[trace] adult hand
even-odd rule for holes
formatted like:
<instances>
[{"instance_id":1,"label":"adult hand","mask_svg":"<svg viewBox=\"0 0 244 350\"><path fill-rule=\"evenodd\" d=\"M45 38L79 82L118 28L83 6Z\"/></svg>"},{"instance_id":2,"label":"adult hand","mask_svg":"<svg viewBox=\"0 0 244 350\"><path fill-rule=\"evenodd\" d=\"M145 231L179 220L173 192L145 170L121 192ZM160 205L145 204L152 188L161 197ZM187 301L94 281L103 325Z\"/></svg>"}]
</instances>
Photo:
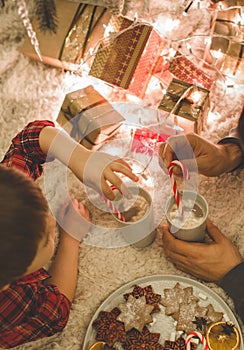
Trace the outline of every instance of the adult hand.
<instances>
[{"instance_id":1,"label":"adult hand","mask_svg":"<svg viewBox=\"0 0 244 350\"><path fill-rule=\"evenodd\" d=\"M186 165L188 169L193 171L195 170L206 176L217 176L222 173L230 171L237 167L242 162L242 152L239 146L232 143L224 144L214 144L204 139L196 134L188 134L184 135L171 136L165 143L160 144L159 149L159 163L162 168L168 168L172 160L178 159ZM176 175L181 175L181 169L175 166L173 170Z\"/></svg>"},{"instance_id":2,"label":"adult hand","mask_svg":"<svg viewBox=\"0 0 244 350\"><path fill-rule=\"evenodd\" d=\"M208 219L207 222L207 231L212 240L212 241L208 243L188 242L177 239L169 232L169 228L166 224L162 227L163 233L162 239L164 252L168 258L178 269L202 279L208 281L212 281L217 283L233 268L242 262L242 258L238 250L229 239L225 237L215 225Z\"/></svg>"},{"instance_id":3,"label":"adult hand","mask_svg":"<svg viewBox=\"0 0 244 350\"><path fill-rule=\"evenodd\" d=\"M74 238L79 241L82 241L90 229L91 223L89 212L82 203L78 202L77 199L73 199L62 207L59 213L57 220L60 227L61 234L65 232L66 233Z\"/></svg>"}]
</instances>

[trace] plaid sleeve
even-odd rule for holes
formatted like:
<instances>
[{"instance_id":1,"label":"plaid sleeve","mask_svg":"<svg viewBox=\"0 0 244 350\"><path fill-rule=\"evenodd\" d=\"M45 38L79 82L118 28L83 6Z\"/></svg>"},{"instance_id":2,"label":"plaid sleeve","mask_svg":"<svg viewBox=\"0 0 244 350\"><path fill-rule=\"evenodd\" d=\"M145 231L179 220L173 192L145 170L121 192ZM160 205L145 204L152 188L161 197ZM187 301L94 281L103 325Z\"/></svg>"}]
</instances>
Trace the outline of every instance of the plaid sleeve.
<instances>
[{"instance_id":1,"label":"plaid sleeve","mask_svg":"<svg viewBox=\"0 0 244 350\"><path fill-rule=\"evenodd\" d=\"M38 288L38 298L35 294L35 308L31 310L31 312L23 318L21 322L16 322L16 324L6 328L7 329L1 331L0 342L0 347L5 348L9 348L52 335L63 330L68 320L71 304L71 302L62 294L58 290L56 286L52 285L43 285L43 287Z\"/></svg>"},{"instance_id":2,"label":"plaid sleeve","mask_svg":"<svg viewBox=\"0 0 244 350\"><path fill-rule=\"evenodd\" d=\"M42 129L47 126L54 126L53 122L45 120L44 121L38 120L28 124L26 127L13 138L11 145L4 158L2 162L6 165L10 167L14 167L24 172L35 180L42 174L43 168L43 163L53 159L47 159L47 155L44 153L42 151L39 144L39 135Z\"/></svg>"}]
</instances>

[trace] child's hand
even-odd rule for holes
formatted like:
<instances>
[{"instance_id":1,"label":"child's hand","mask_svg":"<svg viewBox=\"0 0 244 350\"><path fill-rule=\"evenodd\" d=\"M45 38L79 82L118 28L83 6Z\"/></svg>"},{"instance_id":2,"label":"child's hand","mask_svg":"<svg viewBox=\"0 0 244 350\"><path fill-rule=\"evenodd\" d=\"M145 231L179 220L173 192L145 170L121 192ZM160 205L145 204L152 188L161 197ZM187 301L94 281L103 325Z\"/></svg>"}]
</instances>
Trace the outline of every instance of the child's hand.
<instances>
[{"instance_id":1,"label":"child's hand","mask_svg":"<svg viewBox=\"0 0 244 350\"><path fill-rule=\"evenodd\" d=\"M131 168L128 163L124 160L120 158L113 156L103 152L95 152L90 155L84 167L83 174L83 181L86 185L91 187L111 200L115 199L114 198L114 194L110 187L111 183L113 185L125 195L125 197L130 197L130 193L124 184L122 180L116 173L120 173L124 175L133 181L138 181L138 177L133 173Z\"/></svg>"},{"instance_id":2,"label":"child's hand","mask_svg":"<svg viewBox=\"0 0 244 350\"><path fill-rule=\"evenodd\" d=\"M77 201L77 199L73 199L63 207L61 209L57 220L62 234L62 230L77 240L81 242L90 229L91 223L89 212L87 208L85 208L83 204Z\"/></svg>"}]
</instances>

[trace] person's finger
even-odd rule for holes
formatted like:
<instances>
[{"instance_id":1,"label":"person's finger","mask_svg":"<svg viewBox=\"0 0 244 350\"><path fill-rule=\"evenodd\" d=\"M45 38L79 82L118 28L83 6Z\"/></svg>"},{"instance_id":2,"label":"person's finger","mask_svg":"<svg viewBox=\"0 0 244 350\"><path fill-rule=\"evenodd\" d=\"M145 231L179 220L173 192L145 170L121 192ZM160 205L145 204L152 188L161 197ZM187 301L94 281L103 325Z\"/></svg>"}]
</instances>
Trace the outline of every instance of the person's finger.
<instances>
[{"instance_id":1,"label":"person's finger","mask_svg":"<svg viewBox=\"0 0 244 350\"><path fill-rule=\"evenodd\" d=\"M91 218L89 210L81 203L79 202L78 206L78 210L81 216L82 216L89 221L91 221Z\"/></svg>"},{"instance_id":2,"label":"person's finger","mask_svg":"<svg viewBox=\"0 0 244 350\"><path fill-rule=\"evenodd\" d=\"M105 196L107 199L111 200L111 201L115 199L115 195L113 191L107 182L105 178L102 178L101 181L101 189L102 193L101 194ZM113 185L117 188L115 184Z\"/></svg>"},{"instance_id":3,"label":"person's finger","mask_svg":"<svg viewBox=\"0 0 244 350\"><path fill-rule=\"evenodd\" d=\"M190 172L198 172L198 166L195 158L193 159L188 159L180 160L183 165L184 163L185 168ZM177 165L173 167L173 171L174 175L182 177L183 176L181 167Z\"/></svg>"},{"instance_id":4,"label":"person's finger","mask_svg":"<svg viewBox=\"0 0 244 350\"><path fill-rule=\"evenodd\" d=\"M123 164L125 163L124 162L122 159L119 159L110 164L110 165L108 169L109 172L109 168L113 173L113 171L118 172L126 176L132 180L132 181L137 182L139 179L139 177L135 174L132 172L131 168L126 165L124 165L128 163ZM107 176L107 170L105 173L105 176ZM111 174L110 175L111 177ZM109 178L108 179L109 181Z\"/></svg>"},{"instance_id":5,"label":"person's finger","mask_svg":"<svg viewBox=\"0 0 244 350\"><path fill-rule=\"evenodd\" d=\"M73 198L71 201L75 209L78 209L79 202L78 201L76 198Z\"/></svg>"},{"instance_id":6,"label":"person's finger","mask_svg":"<svg viewBox=\"0 0 244 350\"><path fill-rule=\"evenodd\" d=\"M166 142L163 152L162 156L164 163L164 164L167 168L169 167L171 162L175 159L175 155L173 150L171 146Z\"/></svg>"},{"instance_id":7,"label":"person's finger","mask_svg":"<svg viewBox=\"0 0 244 350\"><path fill-rule=\"evenodd\" d=\"M214 225L210 219L207 219L206 226L208 234L213 240L214 242L219 243L221 242L226 238L217 227L217 226Z\"/></svg>"},{"instance_id":8,"label":"person's finger","mask_svg":"<svg viewBox=\"0 0 244 350\"><path fill-rule=\"evenodd\" d=\"M181 259L180 256L188 258L191 257L195 256L197 251L199 252L200 249L205 249L204 243L193 242L189 242L178 239L173 236L170 232L167 225L163 226L163 235L162 239L163 241L163 245L167 253L172 259L172 260L177 259Z\"/></svg>"}]
</instances>

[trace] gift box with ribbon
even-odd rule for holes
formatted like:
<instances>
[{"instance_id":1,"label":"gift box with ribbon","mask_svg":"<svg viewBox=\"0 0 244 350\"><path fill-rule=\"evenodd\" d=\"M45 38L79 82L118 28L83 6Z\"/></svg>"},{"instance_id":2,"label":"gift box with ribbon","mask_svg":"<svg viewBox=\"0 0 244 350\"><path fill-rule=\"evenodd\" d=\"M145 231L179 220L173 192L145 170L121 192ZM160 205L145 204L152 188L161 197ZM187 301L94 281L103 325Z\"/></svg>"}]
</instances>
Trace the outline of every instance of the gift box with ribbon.
<instances>
[{"instance_id":1,"label":"gift box with ribbon","mask_svg":"<svg viewBox=\"0 0 244 350\"><path fill-rule=\"evenodd\" d=\"M84 88L67 94L64 99L61 109L57 118L57 122L75 139L88 149L97 149L117 132L119 127L124 120L121 114L119 114L107 100L90 85Z\"/></svg>"},{"instance_id":2,"label":"gift box with ribbon","mask_svg":"<svg viewBox=\"0 0 244 350\"><path fill-rule=\"evenodd\" d=\"M128 90L129 93L134 94L140 97L143 97L152 74L154 66L164 44L163 40L150 24L132 20L122 16L112 16L108 26L110 29L110 35L101 42L95 55L89 74L106 82L114 86L120 87Z\"/></svg>"},{"instance_id":3,"label":"gift box with ribbon","mask_svg":"<svg viewBox=\"0 0 244 350\"><path fill-rule=\"evenodd\" d=\"M244 40L243 31L244 27L241 20L242 16L242 11L240 6L236 8L235 6L224 10L216 11L213 21L211 31L211 42L207 45L205 55L205 60L210 63L214 64L223 74L230 77L237 83L244 83L244 72L243 68L244 62Z\"/></svg>"},{"instance_id":4,"label":"gift box with ribbon","mask_svg":"<svg viewBox=\"0 0 244 350\"><path fill-rule=\"evenodd\" d=\"M223 9L235 6L244 6L244 1L242 0L212 0L212 6L213 8L217 8L217 7L221 9Z\"/></svg>"},{"instance_id":5,"label":"gift box with ribbon","mask_svg":"<svg viewBox=\"0 0 244 350\"><path fill-rule=\"evenodd\" d=\"M203 128L205 120L209 110L209 90L194 84L190 84L177 79L173 78L165 94L158 107L158 108L163 110L169 113L168 118L173 121L174 124L182 128L186 132L193 132L200 133Z\"/></svg>"},{"instance_id":6,"label":"gift box with ribbon","mask_svg":"<svg viewBox=\"0 0 244 350\"><path fill-rule=\"evenodd\" d=\"M76 70L82 59L87 57L91 54L89 52L103 36L104 28L103 26L108 22L111 16L110 12L104 7L63 0L55 0L58 22L57 33L43 32L38 29L37 23L34 20L32 24L36 33L42 58L44 63L67 70ZM20 50L26 55L34 59L39 60L39 58L34 49L28 36L26 38Z\"/></svg>"}]
</instances>

